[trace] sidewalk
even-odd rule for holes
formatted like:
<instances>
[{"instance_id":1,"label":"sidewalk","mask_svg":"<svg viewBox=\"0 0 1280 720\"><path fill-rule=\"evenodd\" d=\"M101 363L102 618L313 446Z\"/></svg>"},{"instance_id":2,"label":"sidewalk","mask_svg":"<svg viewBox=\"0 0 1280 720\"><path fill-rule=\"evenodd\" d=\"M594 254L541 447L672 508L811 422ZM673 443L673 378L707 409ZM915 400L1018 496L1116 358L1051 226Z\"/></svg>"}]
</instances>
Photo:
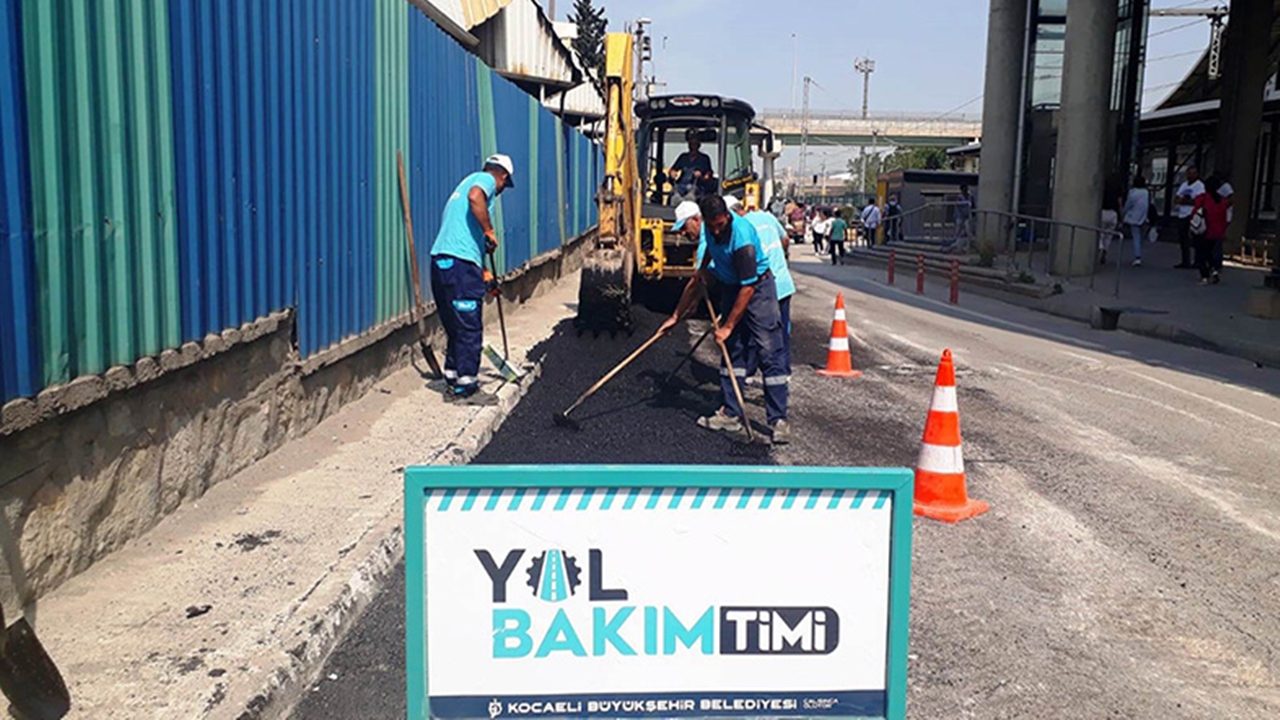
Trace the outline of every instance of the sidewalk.
<instances>
[{"instance_id":1,"label":"sidewalk","mask_svg":"<svg viewBox=\"0 0 1280 720\"><path fill-rule=\"evenodd\" d=\"M1173 269L1181 257L1177 243L1144 244L1143 267L1131 267L1132 244L1125 243L1120 271L1120 295L1115 295L1116 268L1113 254L1107 268L1097 273L1090 291L1088 277L1062 283L1063 293L1043 299L1015 298L1011 302L1065 317L1091 322L1095 307L1121 309L1118 329L1234 355L1274 367L1280 367L1280 321L1254 317L1247 314L1248 292L1259 285L1269 269L1228 264L1223 270L1221 284L1201 287L1197 270Z\"/></svg>"},{"instance_id":2,"label":"sidewalk","mask_svg":"<svg viewBox=\"0 0 1280 720\"><path fill-rule=\"evenodd\" d=\"M1067 279L1039 276L1034 284L1011 282L1007 271L961 266L961 285L964 291L990 296L1020 306L1092 324L1100 324L1102 308L1120 312L1117 329L1241 357L1266 366L1280 367L1280 321L1254 317L1247 314L1250 290L1260 286L1270 268L1226 265L1220 285L1199 286L1199 273L1193 269L1173 269L1181 253L1176 243L1144 244L1144 266L1132 268L1132 244L1127 242L1112 245L1112 253L1121 252L1119 296L1115 294L1117 273L1114 253L1105 268L1100 268L1096 276ZM881 269L888 264L888 252L879 248L853 252L845 262ZM898 264L899 283L912 283L915 274L914 251L908 249ZM945 257L926 266L931 279L950 276ZM792 250L793 260L807 261L813 255L804 245ZM1041 252L1036 258L1037 269L1045 261ZM1018 261L1026 263L1026 253L1019 254Z\"/></svg>"},{"instance_id":3,"label":"sidewalk","mask_svg":"<svg viewBox=\"0 0 1280 720\"><path fill-rule=\"evenodd\" d=\"M372 597L402 554L402 469L410 464L461 464L469 461L486 443L535 378L537 367L518 385L501 386L499 407L477 408L444 404L438 383L427 384L412 367L393 374L304 437L289 444L165 519L146 535L66 583L39 603L36 628L68 683L74 701L70 720L237 718L275 717L296 699L344 629ZM571 316L579 283L569 275L547 292L507 316L514 365L525 361L526 352L548 336L557 323ZM486 338L501 349L495 321ZM486 362L487 390L499 384Z\"/></svg>"}]
</instances>

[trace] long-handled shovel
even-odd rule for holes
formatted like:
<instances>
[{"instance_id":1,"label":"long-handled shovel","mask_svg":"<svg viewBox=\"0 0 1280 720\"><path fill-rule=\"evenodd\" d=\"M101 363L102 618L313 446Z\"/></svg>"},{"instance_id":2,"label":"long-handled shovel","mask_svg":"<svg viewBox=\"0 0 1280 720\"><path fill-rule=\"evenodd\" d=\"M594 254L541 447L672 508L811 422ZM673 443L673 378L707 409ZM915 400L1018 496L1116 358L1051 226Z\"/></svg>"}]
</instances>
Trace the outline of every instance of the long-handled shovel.
<instances>
[{"instance_id":1,"label":"long-handled shovel","mask_svg":"<svg viewBox=\"0 0 1280 720\"><path fill-rule=\"evenodd\" d=\"M404 221L406 228L412 275L415 305L414 310L419 333L419 344L422 353L436 379L443 378L443 373L435 354L427 338L425 315L419 276L419 271L404 164L401 151L397 150L397 160Z\"/></svg>"},{"instance_id":2,"label":"long-handled shovel","mask_svg":"<svg viewBox=\"0 0 1280 720\"><path fill-rule=\"evenodd\" d=\"M662 337L662 333L656 333L611 370L575 400L566 410L553 414L553 422L559 426L579 430L581 426L577 420L570 417L571 413L657 341Z\"/></svg>"},{"instance_id":3,"label":"long-handled shovel","mask_svg":"<svg viewBox=\"0 0 1280 720\"><path fill-rule=\"evenodd\" d=\"M742 413L741 420L745 430L748 443L754 442L754 435L746 411L746 407L728 349L725 344L717 339L716 343L720 348L735 396ZM713 306L709 297L705 299L712 323L713 329L718 331L720 326Z\"/></svg>"},{"instance_id":4,"label":"long-handled shovel","mask_svg":"<svg viewBox=\"0 0 1280 720\"><path fill-rule=\"evenodd\" d=\"M503 353L500 357L495 350L487 344L483 348L483 353L498 370L505 380L509 382L514 382L520 379L522 372L509 363L509 350L505 322L502 294L498 282L498 275L494 255L490 251L488 258L494 285L492 293L496 301L503 347Z\"/></svg>"},{"instance_id":5,"label":"long-handled shovel","mask_svg":"<svg viewBox=\"0 0 1280 720\"><path fill-rule=\"evenodd\" d=\"M8 627L0 606L0 690L17 712L18 717L28 720L60 720L70 711L71 699L67 687L55 664L36 636L34 629L24 617ZM15 542L6 519L0 518L0 555L9 567L9 574L14 583L15 594L20 598L25 596L25 573L20 565L15 566Z\"/></svg>"}]
</instances>

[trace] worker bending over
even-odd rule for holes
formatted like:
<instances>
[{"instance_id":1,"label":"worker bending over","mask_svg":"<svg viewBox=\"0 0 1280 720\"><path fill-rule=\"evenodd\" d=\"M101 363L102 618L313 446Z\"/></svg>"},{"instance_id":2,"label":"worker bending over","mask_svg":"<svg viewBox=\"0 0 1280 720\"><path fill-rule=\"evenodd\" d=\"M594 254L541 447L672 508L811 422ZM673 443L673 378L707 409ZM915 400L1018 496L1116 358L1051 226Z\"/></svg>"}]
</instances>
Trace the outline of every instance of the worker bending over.
<instances>
[{"instance_id":1,"label":"worker bending over","mask_svg":"<svg viewBox=\"0 0 1280 720\"><path fill-rule=\"evenodd\" d=\"M673 314L659 327L659 332L667 333L692 310L704 289L718 300L719 328L716 332L716 341L727 346L735 375L745 379L748 348L756 353L763 371L766 414L775 443L782 444L790 441L787 413L789 376L784 363L783 331L775 281L759 237L751 223L744 218L731 214L720 195L708 195L696 204L688 200L677 207L674 230L700 242L698 270L688 283ZM722 409L697 421L700 427L737 434L745 432L743 408L737 402L728 368L721 366Z\"/></svg>"},{"instance_id":2,"label":"worker bending over","mask_svg":"<svg viewBox=\"0 0 1280 720\"><path fill-rule=\"evenodd\" d=\"M461 181L445 204L441 226L431 249L431 282L433 295L447 336L445 375L449 388L445 399L472 405L494 405L497 400L493 395L479 392L478 377L483 340L482 305L494 277L484 267L484 254L494 252L499 244L490 218L494 200L505 188L513 187L513 163L507 155L495 154L486 159L482 171L470 174Z\"/></svg>"},{"instance_id":3,"label":"worker bending over","mask_svg":"<svg viewBox=\"0 0 1280 720\"><path fill-rule=\"evenodd\" d=\"M726 205L733 212L751 223L758 235L775 281L783 333L783 361L789 377L791 370L791 359L790 355L791 337L790 300L796 289L787 260L789 245L787 231L775 215L760 210L750 211L733 195L724 196ZM746 375L749 379L754 376L758 368L759 358L750 353L746 365Z\"/></svg>"}]
</instances>

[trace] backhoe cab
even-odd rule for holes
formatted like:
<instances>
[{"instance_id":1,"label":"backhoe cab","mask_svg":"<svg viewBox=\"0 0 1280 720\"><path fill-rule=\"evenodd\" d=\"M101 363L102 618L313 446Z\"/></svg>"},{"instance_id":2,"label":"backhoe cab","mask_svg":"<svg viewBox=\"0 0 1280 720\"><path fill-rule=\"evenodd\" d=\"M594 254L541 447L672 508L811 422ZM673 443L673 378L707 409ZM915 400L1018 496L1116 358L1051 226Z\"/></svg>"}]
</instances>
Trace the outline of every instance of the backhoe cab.
<instances>
[{"instance_id":1,"label":"backhoe cab","mask_svg":"<svg viewBox=\"0 0 1280 720\"><path fill-rule=\"evenodd\" d=\"M576 324L579 331L630 331L633 283L652 284L667 278L689 278L695 270L697 242L671 232L677 203L711 194L734 195L750 208L764 207L760 181L752 166L752 145L759 141L762 157L773 158L773 133L754 123L754 109L745 102L712 95L680 95L653 97L634 102L634 39L629 33L610 33L605 40L605 86L607 103L604 144L605 175L598 192L599 230L596 242L584 259ZM695 154L697 162L679 161L683 153Z\"/></svg>"}]
</instances>

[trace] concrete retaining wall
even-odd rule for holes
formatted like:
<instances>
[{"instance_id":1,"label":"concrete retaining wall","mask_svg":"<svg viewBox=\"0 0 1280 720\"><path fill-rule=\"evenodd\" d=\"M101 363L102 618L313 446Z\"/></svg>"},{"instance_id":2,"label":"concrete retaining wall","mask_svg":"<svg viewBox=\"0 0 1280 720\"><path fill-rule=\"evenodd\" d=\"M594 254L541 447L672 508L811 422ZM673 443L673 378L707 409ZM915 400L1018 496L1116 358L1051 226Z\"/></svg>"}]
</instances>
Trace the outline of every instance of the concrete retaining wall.
<instances>
[{"instance_id":1,"label":"concrete retaining wall","mask_svg":"<svg viewBox=\"0 0 1280 720\"><path fill-rule=\"evenodd\" d=\"M15 400L0 410L0 578L0 601L10 608L29 604L125 543L142 535L168 514L313 427L387 375L416 359L416 328L405 315L304 361L299 360L292 313L284 312L134 364L43 391L35 400ZM536 258L504 278L507 302L523 302L580 268L585 235L557 251ZM435 314L428 321L438 348L444 343ZM485 318L496 326L496 312L488 311Z\"/></svg>"}]
</instances>

